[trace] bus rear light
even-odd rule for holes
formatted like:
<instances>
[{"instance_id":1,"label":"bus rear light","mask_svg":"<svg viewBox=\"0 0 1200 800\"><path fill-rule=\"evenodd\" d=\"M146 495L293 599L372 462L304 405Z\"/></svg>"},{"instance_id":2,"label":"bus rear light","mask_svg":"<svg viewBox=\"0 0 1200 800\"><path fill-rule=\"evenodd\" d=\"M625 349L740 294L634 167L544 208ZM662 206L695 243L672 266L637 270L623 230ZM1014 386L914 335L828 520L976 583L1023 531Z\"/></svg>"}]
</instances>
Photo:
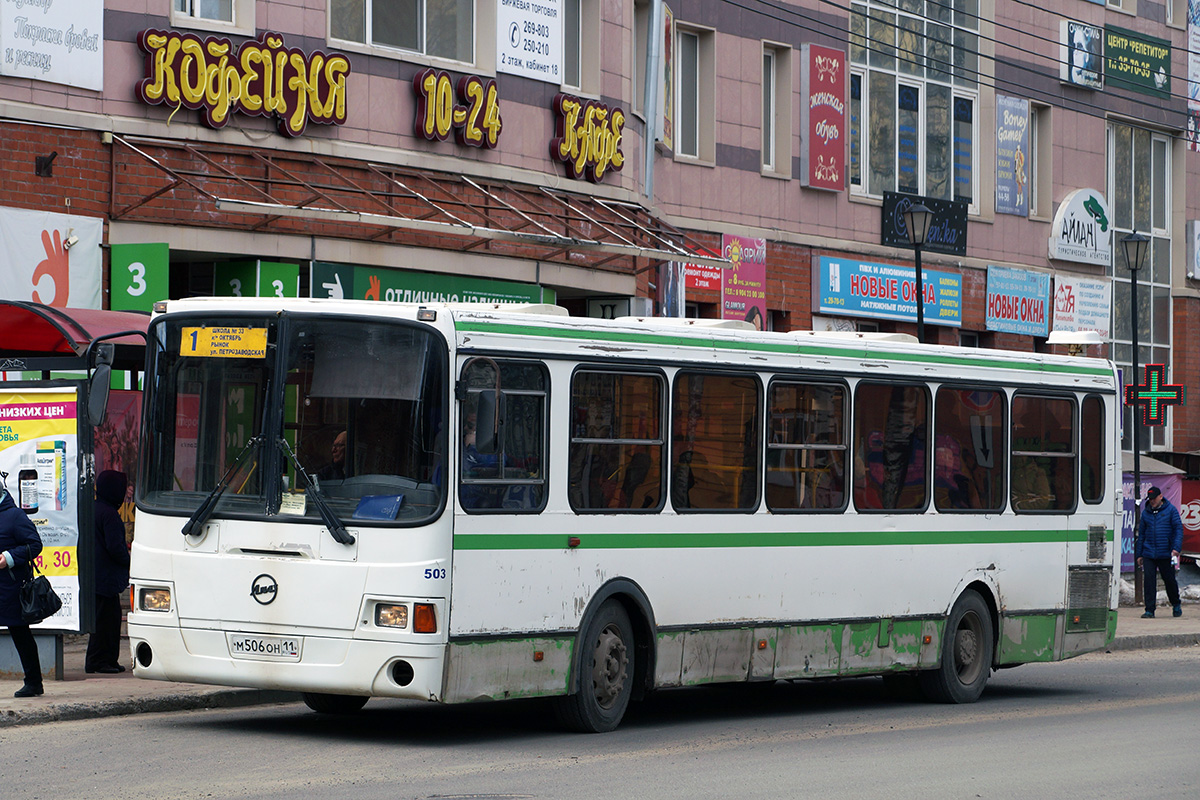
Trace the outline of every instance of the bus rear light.
<instances>
[{"instance_id":1,"label":"bus rear light","mask_svg":"<svg viewBox=\"0 0 1200 800\"><path fill-rule=\"evenodd\" d=\"M160 588L156 589L149 589L143 588L140 592L139 602L137 608L142 611L161 612L170 612L171 608L171 594L169 589Z\"/></svg>"},{"instance_id":2,"label":"bus rear light","mask_svg":"<svg viewBox=\"0 0 1200 800\"><path fill-rule=\"evenodd\" d=\"M413 631L416 633L437 633L437 626L435 608L434 604L416 603L413 608Z\"/></svg>"},{"instance_id":3,"label":"bus rear light","mask_svg":"<svg viewBox=\"0 0 1200 800\"><path fill-rule=\"evenodd\" d=\"M381 627L407 628L409 614L407 605L401 604L384 604L380 603L375 606L375 625Z\"/></svg>"}]
</instances>

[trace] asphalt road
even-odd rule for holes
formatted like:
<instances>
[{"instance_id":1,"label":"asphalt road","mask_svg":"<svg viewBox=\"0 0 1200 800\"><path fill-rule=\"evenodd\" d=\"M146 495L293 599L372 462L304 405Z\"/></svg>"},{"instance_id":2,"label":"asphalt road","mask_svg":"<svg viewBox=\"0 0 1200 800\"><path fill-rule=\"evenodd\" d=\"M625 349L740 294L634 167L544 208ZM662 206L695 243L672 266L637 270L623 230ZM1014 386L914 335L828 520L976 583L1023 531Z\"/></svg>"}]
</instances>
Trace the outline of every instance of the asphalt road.
<instances>
[{"instance_id":1,"label":"asphalt road","mask_svg":"<svg viewBox=\"0 0 1200 800\"><path fill-rule=\"evenodd\" d=\"M1200 647L1091 655L1059 664L1031 665L995 674L981 702L968 706L934 705L889 694L879 679L668 691L634 707L619 731L602 735L565 734L554 729L544 704L532 702L451 707L375 700L358 717L321 717L298 705L143 715L0 729L0 796L17 799L126 798L423 798L490 800L517 798L905 798L1103 798L1195 796L1200 780Z\"/></svg>"}]
</instances>

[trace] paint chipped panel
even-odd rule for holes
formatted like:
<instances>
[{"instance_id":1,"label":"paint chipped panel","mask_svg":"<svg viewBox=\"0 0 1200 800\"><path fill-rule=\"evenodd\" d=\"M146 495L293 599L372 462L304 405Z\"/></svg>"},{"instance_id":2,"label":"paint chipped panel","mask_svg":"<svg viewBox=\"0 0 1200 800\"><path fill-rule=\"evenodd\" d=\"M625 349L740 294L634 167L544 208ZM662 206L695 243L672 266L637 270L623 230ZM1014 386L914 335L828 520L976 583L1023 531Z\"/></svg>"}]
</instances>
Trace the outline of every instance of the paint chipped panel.
<instances>
[{"instance_id":1,"label":"paint chipped panel","mask_svg":"<svg viewBox=\"0 0 1200 800\"><path fill-rule=\"evenodd\" d=\"M682 685L695 685L720 682L741 682L747 679L754 630L750 629L689 631L685 637L683 658Z\"/></svg>"},{"instance_id":2,"label":"paint chipped panel","mask_svg":"<svg viewBox=\"0 0 1200 800\"><path fill-rule=\"evenodd\" d=\"M450 703L560 695L566 693L571 666L574 638L535 638L464 642L452 642L447 649L445 701Z\"/></svg>"},{"instance_id":3,"label":"paint chipped panel","mask_svg":"<svg viewBox=\"0 0 1200 800\"><path fill-rule=\"evenodd\" d=\"M1001 632L997 659L999 664L1012 664L1053 661L1059 659L1056 643L1062 639L1062 617L1059 613L1034 615L1006 615L1001 618Z\"/></svg>"},{"instance_id":4,"label":"paint chipped panel","mask_svg":"<svg viewBox=\"0 0 1200 800\"><path fill-rule=\"evenodd\" d=\"M775 677L780 679L824 677L837 674L840 666L841 625L790 626L779 628L777 638Z\"/></svg>"}]
</instances>

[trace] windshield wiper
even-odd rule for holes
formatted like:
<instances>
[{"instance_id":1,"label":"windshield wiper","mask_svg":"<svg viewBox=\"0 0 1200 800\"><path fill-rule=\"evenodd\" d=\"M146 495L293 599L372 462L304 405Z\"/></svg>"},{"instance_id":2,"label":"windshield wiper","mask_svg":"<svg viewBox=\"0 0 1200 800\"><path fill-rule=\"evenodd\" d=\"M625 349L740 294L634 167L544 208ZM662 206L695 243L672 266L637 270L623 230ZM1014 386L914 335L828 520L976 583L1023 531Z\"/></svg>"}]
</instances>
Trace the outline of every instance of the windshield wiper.
<instances>
[{"instance_id":1,"label":"windshield wiper","mask_svg":"<svg viewBox=\"0 0 1200 800\"><path fill-rule=\"evenodd\" d=\"M286 440L282 437L277 439L279 446L290 458L298 473L304 480L308 494L313 500L322 519L334 540L341 544L348 545L355 543L355 537L350 534L329 506L319 488L318 484L311 478Z\"/></svg>"},{"instance_id":2,"label":"windshield wiper","mask_svg":"<svg viewBox=\"0 0 1200 800\"><path fill-rule=\"evenodd\" d=\"M218 483L206 498L191 516L182 528L182 534L186 537L198 532L211 516L219 499L228 487L231 478L237 471L250 451L259 447L263 441L262 436L253 436L248 442Z\"/></svg>"}]
</instances>

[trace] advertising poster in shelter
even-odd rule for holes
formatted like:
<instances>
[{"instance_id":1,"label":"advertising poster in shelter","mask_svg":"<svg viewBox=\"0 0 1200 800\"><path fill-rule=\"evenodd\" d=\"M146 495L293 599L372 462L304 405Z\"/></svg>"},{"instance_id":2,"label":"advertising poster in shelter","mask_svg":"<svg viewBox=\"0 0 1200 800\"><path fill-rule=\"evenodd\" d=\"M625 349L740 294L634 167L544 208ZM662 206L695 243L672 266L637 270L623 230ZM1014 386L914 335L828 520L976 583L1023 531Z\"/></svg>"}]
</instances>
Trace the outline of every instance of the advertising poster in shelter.
<instances>
[{"instance_id":1,"label":"advertising poster in shelter","mask_svg":"<svg viewBox=\"0 0 1200 800\"><path fill-rule=\"evenodd\" d=\"M38 625L34 629L79 631L81 618L78 561L79 530L77 393L74 388L13 387L0 391L0 471L8 473L7 488L15 503L26 512L37 528L44 547L36 562L64 603L59 612Z\"/></svg>"},{"instance_id":2,"label":"advertising poster in shelter","mask_svg":"<svg viewBox=\"0 0 1200 800\"><path fill-rule=\"evenodd\" d=\"M722 291L722 319L748 321L759 330L766 330L766 240L730 235L722 235L722 254L731 262L729 267L723 270Z\"/></svg>"}]
</instances>

